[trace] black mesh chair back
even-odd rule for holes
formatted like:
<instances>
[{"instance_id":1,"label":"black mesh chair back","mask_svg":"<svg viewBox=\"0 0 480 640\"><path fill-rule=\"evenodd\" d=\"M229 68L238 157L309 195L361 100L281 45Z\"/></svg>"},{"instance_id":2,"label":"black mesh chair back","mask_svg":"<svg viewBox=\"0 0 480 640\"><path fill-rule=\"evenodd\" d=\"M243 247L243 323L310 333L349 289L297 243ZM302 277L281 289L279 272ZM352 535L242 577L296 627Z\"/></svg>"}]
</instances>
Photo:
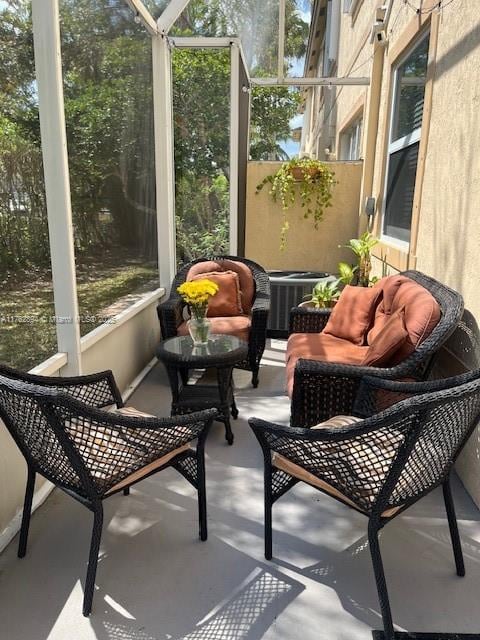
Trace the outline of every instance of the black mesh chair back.
<instances>
[{"instance_id":1,"label":"black mesh chair back","mask_svg":"<svg viewBox=\"0 0 480 640\"><path fill-rule=\"evenodd\" d=\"M465 443L480 420L480 372L477 370L452 378L421 383L415 382L397 382L368 377L363 379L355 407L355 415L376 415L376 419L382 419L381 411L385 411L384 415L391 414L395 421L390 425L392 442L403 429L401 424L404 419L412 424L405 434L405 444L403 452L399 450L393 469L396 479L388 502L388 506L400 506L416 501L420 496L442 483L449 472Z\"/></svg>"},{"instance_id":2,"label":"black mesh chair back","mask_svg":"<svg viewBox=\"0 0 480 640\"><path fill-rule=\"evenodd\" d=\"M84 595L83 613L86 617L91 613L103 520L103 500L122 491L127 496L131 486L169 467L174 467L198 492L199 535L201 540L207 540L207 520L204 449L209 427L216 414L214 409L168 418L161 418L129 408L122 410L123 402L111 370L85 376L58 378L31 375L0 366L0 416L26 460L28 474L18 548L18 557L25 557L36 474L42 475L93 512L93 525Z\"/></svg>"},{"instance_id":3,"label":"black mesh chair back","mask_svg":"<svg viewBox=\"0 0 480 640\"><path fill-rule=\"evenodd\" d=\"M0 375L0 416L29 465L37 472L56 484L81 494L84 483L80 477L82 471L85 478L88 473L79 456L75 455L73 448L68 446L68 437L56 426L55 422L47 418L48 404L54 402L59 393L54 389L43 388L32 384Z\"/></svg>"},{"instance_id":4,"label":"black mesh chair back","mask_svg":"<svg viewBox=\"0 0 480 640\"><path fill-rule=\"evenodd\" d=\"M434 488L442 487L457 576L465 576L465 569L450 482L450 476L456 459L480 420L480 368L457 377L421 382L395 381L373 376L363 376L353 408L353 420L320 425L316 428L289 427L253 418L249 422L263 450L265 470L265 558L272 559L272 505L298 482L303 481L367 516L369 547L373 565L384 629L373 637L394 640L398 637L395 633L381 555L378 535L381 529Z\"/></svg>"}]
</instances>

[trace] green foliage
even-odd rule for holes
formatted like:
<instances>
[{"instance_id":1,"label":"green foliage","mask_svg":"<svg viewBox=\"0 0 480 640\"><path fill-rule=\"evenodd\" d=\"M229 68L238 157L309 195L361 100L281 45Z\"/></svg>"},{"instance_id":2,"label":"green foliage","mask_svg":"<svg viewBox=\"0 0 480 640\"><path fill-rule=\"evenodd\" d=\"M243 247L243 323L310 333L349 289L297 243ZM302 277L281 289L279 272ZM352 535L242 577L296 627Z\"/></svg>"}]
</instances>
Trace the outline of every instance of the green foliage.
<instances>
[{"instance_id":1,"label":"green foliage","mask_svg":"<svg viewBox=\"0 0 480 640\"><path fill-rule=\"evenodd\" d=\"M296 202L298 198L303 209L305 218L313 218L315 230L323 218L325 209L331 206L333 185L337 183L334 178L334 174L325 163L307 158L295 158L283 163L276 173L265 177L256 190L257 195L267 183L271 185L269 193L275 201L281 203L284 216L280 234L281 240L281 250L285 249L287 232L289 228L289 223L287 212Z\"/></svg>"},{"instance_id":2,"label":"green foliage","mask_svg":"<svg viewBox=\"0 0 480 640\"><path fill-rule=\"evenodd\" d=\"M351 239L349 241L345 246L353 251L359 259L369 257L372 249L379 241L378 238L374 237L371 233L367 231L362 234L359 238Z\"/></svg>"},{"instance_id":3,"label":"green foliage","mask_svg":"<svg viewBox=\"0 0 480 640\"><path fill-rule=\"evenodd\" d=\"M330 308L338 299L340 295L340 291L338 287L338 280L329 282L321 281L315 284L311 294L306 294L305 299L311 301L315 308Z\"/></svg>"},{"instance_id":4,"label":"green foliage","mask_svg":"<svg viewBox=\"0 0 480 640\"><path fill-rule=\"evenodd\" d=\"M282 148L280 142L289 138L291 134L289 122L298 112L301 101L301 94L296 90L286 87L253 87L252 92L251 123L250 132L250 156L252 160L288 160L288 156Z\"/></svg>"},{"instance_id":5,"label":"green foliage","mask_svg":"<svg viewBox=\"0 0 480 640\"><path fill-rule=\"evenodd\" d=\"M54 354L57 350L57 341L54 320L53 294L49 270L35 268L21 274L22 287L18 287L18 279L12 278L2 282L2 297L0 309L0 362L27 370ZM124 254L112 254L108 253L98 260L89 259L77 269L78 298L81 311L81 332L83 336L98 325L97 316L112 315L107 312L107 307L113 302L133 291L150 290L157 280L157 265L146 263L142 260L133 260Z\"/></svg>"},{"instance_id":6,"label":"green foliage","mask_svg":"<svg viewBox=\"0 0 480 640\"><path fill-rule=\"evenodd\" d=\"M358 266L354 266L344 262L339 262L338 264L339 282L343 285L349 285L353 284L356 274L358 270Z\"/></svg>"},{"instance_id":7,"label":"green foliage","mask_svg":"<svg viewBox=\"0 0 480 640\"><path fill-rule=\"evenodd\" d=\"M76 254L79 261L118 245L150 260L156 256L154 151L153 146L153 117L150 37L132 18L132 11L123 3L110 0L61 0L60 6L65 105ZM225 183L229 173L229 52L225 50L175 50L173 56L176 189L179 206L179 258L183 260L209 250L224 250L228 245L228 202L225 196L228 183L220 194L215 182L219 176ZM30 3L26 0L6 0L0 10L0 208L2 237L0 274L38 262L48 265L49 256L33 54ZM192 0L175 27L178 35L242 35L251 67L262 76L276 68L275 20L278 12L276 0L261 3L251 0ZM253 97L252 132L252 157L261 158L281 153L279 141L289 136L288 122L297 111L300 95L283 87L270 92L260 88ZM294 0L287 0L287 56L297 56L303 52L309 28L296 11ZM157 0L149 0L148 7L158 15L162 6Z\"/></svg>"},{"instance_id":8,"label":"green foliage","mask_svg":"<svg viewBox=\"0 0 480 640\"><path fill-rule=\"evenodd\" d=\"M177 182L177 210L176 223L177 245L177 257L180 263L185 263L199 256L225 252L228 247L229 193L229 184L227 178L222 173L210 180L205 178L202 185L188 177L181 177Z\"/></svg>"},{"instance_id":9,"label":"green foliage","mask_svg":"<svg viewBox=\"0 0 480 640\"><path fill-rule=\"evenodd\" d=\"M278 0L192 0L177 21L172 32L177 35L227 36L236 36L241 37L247 64L252 75L272 75L277 69L278 39ZM298 11L295 0L286 0L286 29L285 54L287 58L299 57L305 53L309 27ZM285 70L289 67L287 62Z\"/></svg>"},{"instance_id":10,"label":"green foliage","mask_svg":"<svg viewBox=\"0 0 480 640\"><path fill-rule=\"evenodd\" d=\"M349 280L348 267L351 267L345 263L339 263L339 271L341 264L344 274L340 273L341 281L345 284L357 284L364 287L370 286L375 281L370 279L371 265L371 251L375 245L379 242L378 238L374 237L370 232L366 231L358 238L352 239L344 246L351 250L357 257L358 263L356 267L351 268L351 276Z\"/></svg>"}]
</instances>

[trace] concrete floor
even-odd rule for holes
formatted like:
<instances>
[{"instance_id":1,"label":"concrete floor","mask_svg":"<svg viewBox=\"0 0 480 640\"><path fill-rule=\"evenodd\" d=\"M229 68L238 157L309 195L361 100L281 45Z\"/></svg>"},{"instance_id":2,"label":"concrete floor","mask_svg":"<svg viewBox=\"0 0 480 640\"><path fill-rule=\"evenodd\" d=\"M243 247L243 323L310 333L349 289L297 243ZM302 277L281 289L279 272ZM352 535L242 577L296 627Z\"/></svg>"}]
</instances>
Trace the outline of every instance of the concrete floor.
<instances>
[{"instance_id":1,"label":"concrete floor","mask_svg":"<svg viewBox=\"0 0 480 640\"><path fill-rule=\"evenodd\" d=\"M258 390L251 389L248 372L235 372L240 417L234 424L235 444L229 448L224 441L223 426L215 423L207 443L207 471L210 538L204 544L197 539L196 493L174 470L167 470L133 487L130 497L116 496L105 502L105 523L93 613L88 620L81 615L83 587L92 517L86 509L57 490L33 516L27 558L16 559L16 539L0 557L0 640L258 640L366 640L371 638L371 628L380 628L379 610L366 538L366 518L307 486L297 486L274 506L274 562L266 562L263 557L262 455L246 421L252 415L287 423L289 406L283 392L283 344L275 340L267 351ZM399 629L421 631L480 632L480 610L478 603L480 579L480 514L457 482L455 495L468 575L461 579L455 575L447 525L440 493L431 494L385 529L381 541L395 622ZM169 393L161 366L155 367L128 403L141 409L164 415L168 413Z\"/></svg>"}]
</instances>

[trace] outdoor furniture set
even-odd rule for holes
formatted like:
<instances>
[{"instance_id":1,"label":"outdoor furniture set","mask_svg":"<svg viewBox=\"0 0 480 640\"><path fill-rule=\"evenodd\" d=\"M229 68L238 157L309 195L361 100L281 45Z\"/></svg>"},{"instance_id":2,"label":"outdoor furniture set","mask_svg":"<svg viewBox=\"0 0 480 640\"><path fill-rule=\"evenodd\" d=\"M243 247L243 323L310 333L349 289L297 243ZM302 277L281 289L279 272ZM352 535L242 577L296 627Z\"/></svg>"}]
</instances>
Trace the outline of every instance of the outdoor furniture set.
<instances>
[{"instance_id":1,"label":"outdoor furniture set","mask_svg":"<svg viewBox=\"0 0 480 640\"><path fill-rule=\"evenodd\" d=\"M379 530L433 489L442 486L458 576L465 571L450 486L450 476L454 462L480 419L480 370L449 379L426 381L435 354L457 326L463 309L461 296L417 271L382 279L373 289L347 288L334 310L292 309L287 357L287 380L292 399L292 427L251 418L249 422L263 450L265 469L265 558L272 559L272 505L301 480L368 517L368 536L384 627L384 639L395 638L378 539ZM233 366L251 370L253 386L257 386L260 360L264 350L268 303L268 277L263 269L251 261L230 257L217 257L207 261L198 260L183 268L173 283L171 297L157 308L164 340L157 353L166 366L172 390L172 418L158 418L124 405L111 371L74 378L39 377L0 366L0 415L27 462L28 476L18 551L19 558L25 556L35 478L39 473L92 511L94 520L84 596L83 614L91 612L103 516L103 500L166 468L173 467L197 489L200 539L207 540L204 445L213 419L224 421L228 443L234 442L228 415L237 416L232 383ZM205 354L195 350L185 328L184 306L175 289L188 277L219 272L237 273L243 314L214 317L213 337ZM188 384L191 368L217 368L217 388Z\"/></svg>"}]
</instances>

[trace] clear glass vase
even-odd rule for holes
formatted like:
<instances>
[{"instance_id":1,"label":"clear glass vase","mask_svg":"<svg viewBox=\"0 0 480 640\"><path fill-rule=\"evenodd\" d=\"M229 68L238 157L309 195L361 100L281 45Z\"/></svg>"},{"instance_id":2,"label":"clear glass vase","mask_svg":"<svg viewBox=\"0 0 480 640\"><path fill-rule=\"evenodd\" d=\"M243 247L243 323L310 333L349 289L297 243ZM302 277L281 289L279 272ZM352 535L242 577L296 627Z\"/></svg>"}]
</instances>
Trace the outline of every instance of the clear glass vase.
<instances>
[{"instance_id":1,"label":"clear glass vase","mask_svg":"<svg viewBox=\"0 0 480 640\"><path fill-rule=\"evenodd\" d=\"M206 317L207 307L202 307L200 308L191 308L191 317L187 323L190 335L193 341L195 346L206 345L209 338L211 325L210 320Z\"/></svg>"}]
</instances>

